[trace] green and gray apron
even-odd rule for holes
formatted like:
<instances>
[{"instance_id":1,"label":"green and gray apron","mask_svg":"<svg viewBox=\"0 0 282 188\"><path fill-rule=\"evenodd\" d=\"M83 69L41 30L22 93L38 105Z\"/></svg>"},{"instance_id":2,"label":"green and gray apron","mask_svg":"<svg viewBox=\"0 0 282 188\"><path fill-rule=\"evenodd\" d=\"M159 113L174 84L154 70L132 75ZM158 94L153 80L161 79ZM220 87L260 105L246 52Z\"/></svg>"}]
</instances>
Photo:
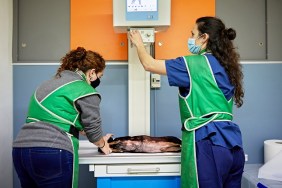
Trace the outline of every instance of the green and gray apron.
<instances>
[{"instance_id":1,"label":"green and gray apron","mask_svg":"<svg viewBox=\"0 0 282 188\"><path fill-rule=\"evenodd\" d=\"M98 94L96 90L89 85L85 80L76 80L71 82L67 83L53 91L48 95L40 102L36 97L36 91L32 97L31 97L27 120L26 121L27 123L39 121L47 122L58 127L65 132L66 132L72 144L73 150L74 159L73 164L73 173L72 188L78 188L78 169L79 165L78 160L78 154L79 142L78 137L79 131L83 129L83 127L80 122L80 114L76 108L75 101L83 97L95 94Z\"/></svg>"},{"instance_id":2,"label":"green and gray apron","mask_svg":"<svg viewBox=\"0 0 282 188\"><path fill-rule=\"evenodd\" d=\"M183 57L190 77L190 90L188 95L184 98L179 92L179 101L181 121L185 129L182 132L182 142L181 165L181 188L198 188L199 186L197 171L197 166L195 144L195 130L207 124L212 121L232 121L232 116L233 98L227 101L224 95L218 86L209 63L207 57L203 55L195 55L191 56L187 56Z\"/></svg>"}]
</instances>

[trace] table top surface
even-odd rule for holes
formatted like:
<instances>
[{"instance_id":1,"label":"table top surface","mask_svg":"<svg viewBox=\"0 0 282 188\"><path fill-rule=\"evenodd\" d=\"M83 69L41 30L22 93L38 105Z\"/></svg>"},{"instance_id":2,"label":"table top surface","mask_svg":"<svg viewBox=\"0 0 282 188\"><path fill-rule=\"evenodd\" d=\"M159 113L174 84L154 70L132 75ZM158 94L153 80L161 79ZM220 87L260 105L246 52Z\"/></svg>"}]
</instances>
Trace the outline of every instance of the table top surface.
<instances>
[{"instance_id":1,"label":"table top surface","mask_svg":"<svg viewBox=\"0 0 282 188\"><path fill-rule=\"evenodd\" d=\"M99 152L98 153L98 148L92 144L89 145L89 144L85 142L81 142L83 143L80 143L79 154L79 163L82 164L121 164L142 163L180 163L181 157L181 153L179 152L151 153L112 153L108 155L105 155Z\"/></svg>"}]
</instances>

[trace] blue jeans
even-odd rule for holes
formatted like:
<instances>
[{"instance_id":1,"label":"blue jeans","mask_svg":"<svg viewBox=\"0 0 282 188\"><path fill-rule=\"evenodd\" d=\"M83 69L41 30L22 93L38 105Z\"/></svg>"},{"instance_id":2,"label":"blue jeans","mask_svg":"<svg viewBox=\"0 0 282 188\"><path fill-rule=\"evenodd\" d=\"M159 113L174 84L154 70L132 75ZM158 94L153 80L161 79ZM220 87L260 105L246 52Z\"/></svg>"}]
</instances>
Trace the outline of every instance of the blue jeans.
<instances>
[{"instance_id":1,"label":"blue jeans","mask_svg":"<svg viewBox=\"0 0 282 188\"><path fill-rule=\"evenodd\" d=\"M72 188L73 161L73 154L68 151L60 149L43 147L31 147L29 148L13 148L13 160L14 166L20 180L22 188Z\"/></svg>"},{"instance_id":2,"label":"blue jeans","mask_svg":"<svg viewBox=\"0 0 282 188\"><path fill-rule=\"evenodd\" d=\"M211 141L207 139L196 142L197 163L199 186L201 188L241 188L241 182L244 166L245 161L245 157L243 149L239 147L236 147L232 149L225 148L220 146L213 145Z\"/></svg>"}]
</instances>

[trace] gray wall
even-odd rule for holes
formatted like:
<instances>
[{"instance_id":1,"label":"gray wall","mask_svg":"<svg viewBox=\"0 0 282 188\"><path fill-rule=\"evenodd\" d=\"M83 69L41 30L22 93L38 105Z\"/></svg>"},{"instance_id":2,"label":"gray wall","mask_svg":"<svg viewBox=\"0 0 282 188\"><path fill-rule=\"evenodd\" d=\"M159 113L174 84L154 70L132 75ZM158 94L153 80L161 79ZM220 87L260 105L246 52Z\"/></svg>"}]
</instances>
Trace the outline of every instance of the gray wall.
<instances>
[{"instance_id":1,"label":"gray wall","mask_svg":"<svg viewBox=\"0 0 282 188\"><path fill-rule=\"evenodd\" d=\"M70 49L70 0L23 0L13 0L14 4L14 22L13 61L16 62L39 62L51 61L56 62Z\"/></svg>"},{"instance_id":2,"label":"gray wall","mask_svg":"<svg viewBox=\"0 0 282 188\"><path fill-rule=\"evenodd\" d=\"M267 30L268 36L276 36L274 37L268 37L268 41L267 52L268 59L277 60L281 60L282 58L282 37L280 37L282 32L282 20L281 22L282 16L282 11L281 13L282 7L282 1L280 0L270 0L267 6L266 13L267 11L267 19L266 17L267 23Z\"/></svg>"},{"instance_id":3,"label":"gray wall","mask_svg":"<svg viewBox=\"0 0 282 188\"><path fill-rule=\"evenodd\" d=\"M0 3L0 51L0 62L1 66L0 71L0 89L1 87L0 96L0 125L1 129L0 134L0 169L1 173L0 178L0 187L7 188L13 187L12 164L11 154L11 150L13 126L12 115L13 117L12 108L12 99L13 95L12 90L12 79L13 81L12 72L12 22L13 24L12 15L12 2L9 0L1 0Z\"/></svg>"},{"instance_id":4,"label":"gray wall","mask_svg":"<svg viewBox=\"0 0 282 188\"><path fill-rule=\"evenodd\" d=\"M235 43L238 48L241 58L246 60L255 60L266 59L266 33L265 4L265 0L216 0L216 16L220 17L225 23L227 28L231 27L235 29L237 36L235 40Z\"/></svg>"},{"instance_id":5,"label":"gray wall","mask_svg":"<svg viewBox=\"0 0 282 188\"><path fill-rule=\"evenodd\" d=\"M241 59L248 60L271 60L273 61L282 60L282 37L280 37L282 30L282 21L281 23L282 13L281 11L282 7L282 1L280 0L216 0L216 16L222 18L225 23L227 27L232 27L236 30L237 34L235 41L236 46L237 46L241 56Z\"/></svg>"}]
</instances>

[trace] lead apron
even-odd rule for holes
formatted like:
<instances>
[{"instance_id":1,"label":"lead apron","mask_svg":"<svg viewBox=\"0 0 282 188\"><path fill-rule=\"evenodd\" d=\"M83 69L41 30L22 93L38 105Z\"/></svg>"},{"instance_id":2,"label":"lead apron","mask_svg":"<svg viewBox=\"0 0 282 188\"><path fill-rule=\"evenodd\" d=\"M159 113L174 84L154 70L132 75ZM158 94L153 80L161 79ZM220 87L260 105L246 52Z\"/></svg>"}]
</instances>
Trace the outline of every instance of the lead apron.
<instances>
[{"instance_id":1,"label":"lead apron","mask_svg":"<svg viewBox=\"0 0 282 188\"><path fill-rule=\"evenodd\" d=\"M224 95L217 85L211 68L207 58L203 55L194 55L192 56L187 56L183 57L189 74L190 82L190 87L189 94L184 98L179 92L179 101L181 121L185 129L182 132L182 142L181 165L181 188L199 188L195 144L195 130L207 124L212 121L228 121L232 120L232 114L233 98L227 101Z\"/></svg>"},{"instance_id":2,"label":"lead apron","mask_svg":"<svg viewBox=\"0 0 282 188\"><path fill-rule=\"evenodd\" d=\"M95 94L97 94L96 90L84 81L80 80L78 80L71 82L67 83L53 91L48 95L41 101L38 101L36 97L36 91L30 101L28 116L26 121L27 123L39 121L47 122L58 127L65 132L66 132L72 144L73 150L73 169L72 188L78 188L78 171L79 169L78 156L79 140L69 133L70 131L70 127L73 126L79 131L83 129L83 127L80 122L80 115L75 106L75 101L83 97Z\"/></svg>"}]
</instances>

